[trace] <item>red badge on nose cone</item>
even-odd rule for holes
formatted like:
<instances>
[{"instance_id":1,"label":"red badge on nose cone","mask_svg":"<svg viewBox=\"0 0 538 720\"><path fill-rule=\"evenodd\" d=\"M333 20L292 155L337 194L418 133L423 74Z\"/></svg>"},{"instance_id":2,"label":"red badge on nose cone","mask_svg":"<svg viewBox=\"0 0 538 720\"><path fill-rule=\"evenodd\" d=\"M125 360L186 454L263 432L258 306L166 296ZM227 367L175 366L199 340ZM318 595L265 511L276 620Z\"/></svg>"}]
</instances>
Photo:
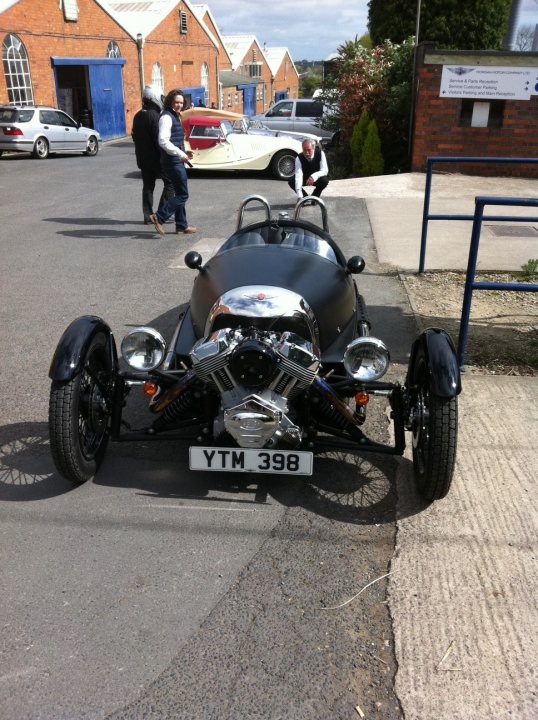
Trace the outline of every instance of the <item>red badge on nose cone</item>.
<instances>
[{"instance_id":1,"label":"red badge on nose cone","mask_svg":"<svg viewBox=\"0 0 538 720\"><path fill-rule=\"evenodd\" d=\"M259 300L264 300L266 296L265 295L264 293L258 293L256 297Z\"/></svg>"}]
</instances>

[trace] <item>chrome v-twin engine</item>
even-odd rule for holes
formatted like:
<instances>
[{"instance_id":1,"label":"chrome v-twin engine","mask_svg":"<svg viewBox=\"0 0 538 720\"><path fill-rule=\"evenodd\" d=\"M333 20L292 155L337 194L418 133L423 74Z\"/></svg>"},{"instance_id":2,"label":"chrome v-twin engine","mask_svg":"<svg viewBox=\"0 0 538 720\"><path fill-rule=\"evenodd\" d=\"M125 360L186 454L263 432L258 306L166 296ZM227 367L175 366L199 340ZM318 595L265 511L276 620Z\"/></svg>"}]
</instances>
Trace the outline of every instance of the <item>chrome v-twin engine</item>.
<instances>
[{"instance_id":1,"label":"chrome v-twin engine","mask_svg":"<svg viewBox=\"0 0 538 720\"><path fill-rule=\"evenodd\" d=\"M315 378L320 364L319 352L314 344L294 333L288 331L280 333L252 328L247 329L226 329L214 330L208 337L197 342L190 353L193 369L200 380L216 389L222 398L221 411L215 422L214 432L215 436L226 430L241 447L298 447L302 438L303 430L290 419L288 400L311 385Z\"/></svg>"}]
</instances>

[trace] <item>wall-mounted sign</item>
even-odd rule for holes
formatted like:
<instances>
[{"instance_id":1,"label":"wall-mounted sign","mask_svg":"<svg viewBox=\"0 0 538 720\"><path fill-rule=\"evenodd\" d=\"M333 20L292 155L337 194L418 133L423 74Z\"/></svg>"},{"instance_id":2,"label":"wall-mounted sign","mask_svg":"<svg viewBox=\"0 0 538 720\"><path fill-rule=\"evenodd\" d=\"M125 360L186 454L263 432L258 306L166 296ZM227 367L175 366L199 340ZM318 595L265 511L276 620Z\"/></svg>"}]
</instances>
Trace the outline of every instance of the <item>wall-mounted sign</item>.
<instances>
[{"instance_id":1,"label":"wall-mounted sign","mask_svg":"<svg viewBox=\"0 0 538 720\"><path fill-rule=\"evenodd\" d=\"M531 94L538 94L538 69L534 67L511 67L444 65L443 69L439 96L449 98L497 99L512 100L529 100Z\"/></svg>"}]
</instances>

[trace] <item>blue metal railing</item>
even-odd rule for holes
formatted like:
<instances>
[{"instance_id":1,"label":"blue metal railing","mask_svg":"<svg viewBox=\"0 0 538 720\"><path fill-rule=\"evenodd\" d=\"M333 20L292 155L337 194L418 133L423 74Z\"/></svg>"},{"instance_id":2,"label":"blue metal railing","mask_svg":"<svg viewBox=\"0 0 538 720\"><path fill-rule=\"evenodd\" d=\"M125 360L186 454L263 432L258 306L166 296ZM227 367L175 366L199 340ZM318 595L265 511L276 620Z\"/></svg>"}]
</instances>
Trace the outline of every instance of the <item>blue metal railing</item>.
<instances>
[{"instance_id":1,"label":"blue metal railing","mask_svg":"<svg viewBox=\"0 0 538 720\"><path fill-rule=\"evenodd\" d=\"M463 369L465 352L467 344L469 320L473 290L495 290L533 292L538 291L538 284L513 282L507 283L480 281L475 282L476 267L482 224L483 220L493 218L484 216L484 207L487 205L517 207L538 207L538 199L533 199L502 197L475 197L475 213L472 217L473 222L461 316L457 352L457 357L460 369ZM521 222L538 222L538 217L528 218L519 216L513 217L503 216L499 219L505 220L509 219Z\"/></svg>"},{"instance_id":2,"label":"blue metal railing","mask_svg":"<svg viewBox=\"0 0 538 720\"><path fill-rule=\"evenodd\" d=\"M433 167L434 163L476 163L492 164L499 163L522 164L538 164L538 158L507 158L485 157L428 157L427 163L426 181L423 212L419 267L418 273L424 273L428 226L429 220L474 220L475 215L455 214L429 214ZM523 218L516 218L505 216L490 216L482 218L486 220L504 221L511 220L536 222L536 218L527 219Z\"/></svg>"}]
</instances>

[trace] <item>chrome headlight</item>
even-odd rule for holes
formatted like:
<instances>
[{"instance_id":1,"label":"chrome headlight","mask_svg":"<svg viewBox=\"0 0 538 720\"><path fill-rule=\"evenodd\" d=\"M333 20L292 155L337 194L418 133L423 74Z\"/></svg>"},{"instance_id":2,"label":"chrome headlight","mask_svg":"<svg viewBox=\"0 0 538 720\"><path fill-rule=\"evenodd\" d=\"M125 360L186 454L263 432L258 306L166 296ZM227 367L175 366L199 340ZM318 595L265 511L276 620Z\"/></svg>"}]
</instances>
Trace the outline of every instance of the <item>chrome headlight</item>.
<instances>
[{"instance_id":1,"label":"chrome headlight","mask_svg":"<svg viewBox=\"0 0 538 720\"><path fill-rule=\"evenodd\" d=\"M344 366L348 374L357 381L371 381L376 380L383 376L388 368L390 360L389 352L383 342L373 337L362 337L356 339L349 344L344 353Z\"/></svg>"},{"instance_id":2,"label":"chrome headlight","mask_svg":"<svg viewBox=\"0 0 538 720\"><path fill-rule=\"evenodd\" d=\"M130 331L123 339L121 345L121 354L130 367L138 371L149 371L154 369L160 365L164 358L166 346L163 337L155 330L149 327L137 327Z\"/></svg>"}]
</instances>

